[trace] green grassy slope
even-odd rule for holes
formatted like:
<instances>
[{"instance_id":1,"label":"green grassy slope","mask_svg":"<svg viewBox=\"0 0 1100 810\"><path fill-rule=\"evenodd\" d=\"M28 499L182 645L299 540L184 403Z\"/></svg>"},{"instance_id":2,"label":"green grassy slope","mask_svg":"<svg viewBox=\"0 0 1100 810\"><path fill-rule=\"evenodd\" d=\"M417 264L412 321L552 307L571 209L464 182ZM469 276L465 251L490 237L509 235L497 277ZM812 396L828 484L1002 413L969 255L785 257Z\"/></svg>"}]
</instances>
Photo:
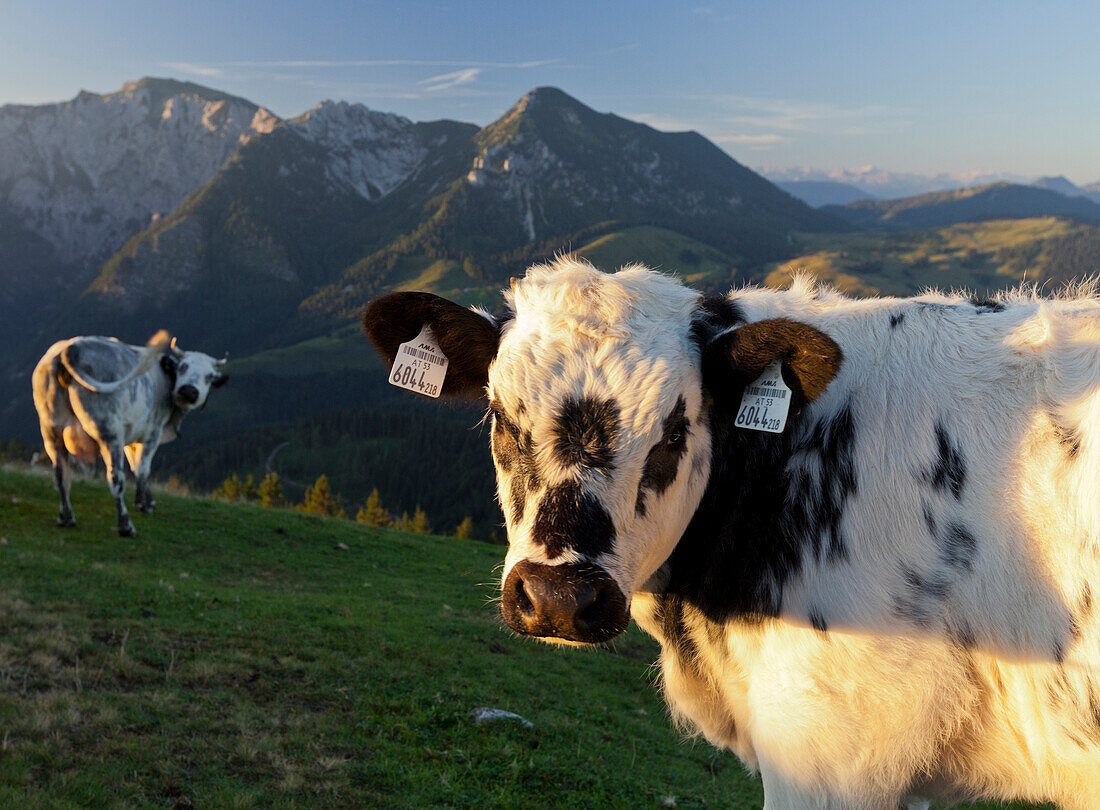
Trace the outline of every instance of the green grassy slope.
<instances>
[{"instance_id":1,"label":"green grassy slope","mask_svg":"<svg viewBox=\"0 0 1100 810\"><path fill-rule=\"evenodd\" d=\"M483 544L368 529L349 522L159 494L157 515L135 515L138 539L113 537L114 508L101 482L76 482L73 495L79 528L63 532L53 527L57 504L48 478L0 470L0 806L27 808L130 807L659 807L671 796L678 807L756 808L763 804L758 780L745 773L733 756L684 739L671 728L653 683L656 645L633 629L610 650L560 649L514 638L500 628L492 598L500 550ZM531 730L512 722L475 726L469 712L484 705L517 712L536 724Z\"/></svg>"},{"instance_id":2,"label":"green grassy slope","mask_svg":"<svg viewBox=\"0 0 1100 810\"><path fill-rule=\"evenodd\" d=\"M770 286L783 286L795 270L807 271L852 295L911 295L926 287L965 288L986 294L1024 282L1049 283L1055 288L1064 281L1100 271L1094 252L1091 265L1086 259L1090 252L1080 247L1096 247L1098 229L1052 217L1026 219L957 224L941 228L890 232L864 231L846 234L801 234L795 239L796 257L770 265L764 281Z\"/></svg>"}]
</instances>

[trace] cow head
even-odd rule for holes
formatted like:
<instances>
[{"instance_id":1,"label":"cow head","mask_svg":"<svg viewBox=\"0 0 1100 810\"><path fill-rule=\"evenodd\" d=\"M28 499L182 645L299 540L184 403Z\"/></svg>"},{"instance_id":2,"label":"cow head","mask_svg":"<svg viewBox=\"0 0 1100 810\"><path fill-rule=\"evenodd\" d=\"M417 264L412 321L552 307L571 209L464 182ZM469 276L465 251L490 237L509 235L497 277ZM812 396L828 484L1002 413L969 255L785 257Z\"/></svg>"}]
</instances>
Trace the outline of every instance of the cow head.
<instances>
[{"instance_id":1,"label":"cow head","mask_svg":"<svg viewBox=\"0 0 1100 810\"><path fill-rule=\"evenodd\" d=\"M428 324L451 363L442 394L486 394L491 422L491 447L509 542L503 577L501 612L510 628L527 635L577 642L602 642L625 630L631 600L669 556L690 521L707 485L712 453L708 415L715 397L734 397L774 359L784 360L784 374L803 404L818 394L835 373L840 354L833 342L813 328L789 320L738 325L736 309L727 303L707 307L699 294L670 278L636 266L608 275L576 260L562 259L550 266L534 267L505 294L511 315L499 321L425 293L396 293L373 302L364 312L364 329L391 364L400 343L413 339ZM820 350L830 355L832 365L814 360Z\"/></svg>"},{"instance_id":2,"label":"cow head","mask_svg":"<svg viewBox=\"0 0 1100 810\"><path fill-rule=\"evenodd\" d=\"M228 361L228 353L223 359L219 360L201 352L193 351L184 351L177 346L177 338L172 338L170 350L161 357L161 368L171 381L172 389L171 395L174 406L186 413L204 406L211 389L221 387L230 379L221 371Z\"/></svg>"}]
</instances>

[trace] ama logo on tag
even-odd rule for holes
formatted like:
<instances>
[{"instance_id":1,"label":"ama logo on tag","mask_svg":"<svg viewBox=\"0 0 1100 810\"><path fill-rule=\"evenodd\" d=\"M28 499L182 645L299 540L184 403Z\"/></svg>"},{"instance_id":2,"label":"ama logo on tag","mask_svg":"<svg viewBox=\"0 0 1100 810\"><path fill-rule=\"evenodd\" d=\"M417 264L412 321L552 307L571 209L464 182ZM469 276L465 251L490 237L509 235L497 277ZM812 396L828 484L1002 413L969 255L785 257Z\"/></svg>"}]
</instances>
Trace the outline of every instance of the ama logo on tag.
<instances>
[{"instance_id":1,"label":"ama logo on tag","mask_svg":"<svg viewBox=\"0 0 1100 810\"><path fill-rule=\"evenodd\" d=\"M781 361L772 361L765 369L763 373L746 387L735 422L736 426L746 429L777 433L783 432L791 401L791 389L783 382Z\"/></svg>"},{"instance_id":2,"label":"ama logo on tag","mask_svg":"<svg viewBox=\"0 0 1100 810\"><path fill-rule=\"evenodd\" d=\"M430 397L439 398L449 363L429 327L425 325L417 337L410 341L400 344L389 378L390 384Z\"/></svg>"}]
</instances>

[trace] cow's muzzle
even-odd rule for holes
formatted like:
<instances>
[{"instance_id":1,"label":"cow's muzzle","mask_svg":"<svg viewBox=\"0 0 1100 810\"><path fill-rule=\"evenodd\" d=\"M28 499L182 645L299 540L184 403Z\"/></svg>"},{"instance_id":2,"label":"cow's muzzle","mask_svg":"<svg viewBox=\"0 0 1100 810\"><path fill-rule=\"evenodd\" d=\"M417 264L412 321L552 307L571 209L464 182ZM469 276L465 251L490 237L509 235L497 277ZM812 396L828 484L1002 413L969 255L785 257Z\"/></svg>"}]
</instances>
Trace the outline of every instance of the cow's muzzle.
<instances>
[{"instance_id":1,"label":"cow's muzzle","mask_svg":"<svg viewBox=\"0 0 1100 810\"><path fill-rule=\"evenodd\" d=\"M179 404L184 405L194 405L197 401L199 397L199 393L196 387L192 385L185 385L176 390L176 398Z\"/></svg>"},{"instance_id":2,"label":"cow's muzzle","mask_svg":"<svg viewBox=\"0 0 1100 810\"><path fill-rule=\"evenodd\" d=\"M524 635L555 638L588 643L598 643L612 638L625 630L629 621L627 602L621 590L605 570L596 565L571 563L558 565L522 561L513 566L504 583L501 607L503 619L510 628Z\"/></svg>"}]
</instances>

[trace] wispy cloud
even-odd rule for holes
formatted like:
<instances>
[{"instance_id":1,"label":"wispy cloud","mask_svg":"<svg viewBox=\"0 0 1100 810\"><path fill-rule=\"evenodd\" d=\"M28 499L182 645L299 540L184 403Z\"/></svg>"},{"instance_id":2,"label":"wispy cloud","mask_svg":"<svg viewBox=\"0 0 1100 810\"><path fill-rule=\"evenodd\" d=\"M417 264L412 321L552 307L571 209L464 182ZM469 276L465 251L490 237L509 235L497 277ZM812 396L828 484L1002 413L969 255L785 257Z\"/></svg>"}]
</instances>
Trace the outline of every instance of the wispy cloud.
<instances>
[{"instance_id":1,"label":"wispy cloud","mask_svg":"<svg viewBox=\"0 0 1100 810\"><path fill-rule=\"evenodd\" d=\"M223 71L218 67L187 62L164 62L164 66L173 70L193 75L209 77L214 76L221 76Z\"/></svg>"},{"instance_id":2,"label":"wispy cloud","mask_svg":"<svg viewBox=\"0 0 1100 810\"><path fill-rule=\"evenodd\" d=\"M789 99L736 96L723 96L714 99L732 113L723 116L724 122L754 128L792 132L824 132L853 135L898 130L904 123L909 111L882 105L843 106L825 102L810 102Z\"/></svg>"},{"instance_id":3,"label":"wispy cloud","mask_svg":"<svg viewBox=\"0 0 1100 810\"><path fill-rule=\"evenodd\" d=\"M444 91L472 83L478 78L483 68L474 67L435 76L423 80L417 83L428 92L437 92Z\"/></svg>"},{"instance_id":4,"label":"wispy cloud","mask_svg":"<svg viewBox=\"0 0 1100 810\"><path fill-rule=\"evenodd\" d=\"M774 133L763 133L759 134L736 134L715 136L713 140L719 143L729 143L748 146L752 148L766 148L779 143L789 142L791 138L787 136Z\"/></svg>"},{"instance_id":5,"label":"wispy cloud","mask_svg":"<svg viewBox=\"0 0 1100 810\"><path fill-rule=\"evenodd\" d=\"M224 62L215 64L222 67L253 68L339 68L405 66L481 68L514 68L525 69L539 67L559 62L559 59L551 59L514 62L490 62L462 60L375 59L377 60L284 60Z\"/></svg>"},{"instance_id":6,"label":"wispy cloud","mask_svg":"<svg viewBox=\"0 0 1100 810\"><path fill-rule=\"evenodd\" d=\"M266 60L232 61L204 63L180 61L164 62L163 66L177 72L198 76L232 76L239 79L271 80L277 77L279 81L317 88L326 95L350 98L383 98L422 99L430 97L486 95L490 92L476 87L489 71L528 70L550 65L560 69L570 67L559 58L506 62L416 59ZM379 71L387 68L409 69L404 71ZM454 68L440 73L438 68ZM358 88L349 92L348 87Z\"/></svg>"},{"instance_id":7,"label":"wispy cloud","mask_svg":"<svg viewBox=\"0 0 1100 810\"><path fill-rule=\"evenodd\" d=\"M624 113L625 117L641 122L658 130L674 132L680 132L695 129L697 125L683 120L651 113Z\"/></svg>"}]
</instances>

